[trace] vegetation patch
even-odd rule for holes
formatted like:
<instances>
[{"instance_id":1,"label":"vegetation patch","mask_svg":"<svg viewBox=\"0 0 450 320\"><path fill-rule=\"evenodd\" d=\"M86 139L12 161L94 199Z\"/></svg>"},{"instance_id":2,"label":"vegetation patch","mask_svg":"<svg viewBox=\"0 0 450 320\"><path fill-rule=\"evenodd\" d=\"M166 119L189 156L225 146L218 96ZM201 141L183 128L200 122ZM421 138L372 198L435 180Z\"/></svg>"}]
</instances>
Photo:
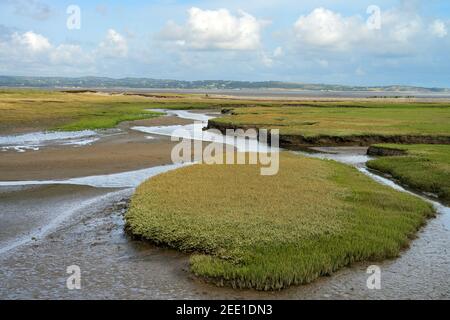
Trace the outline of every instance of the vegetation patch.
<instances>
[{"instance_id":1,"label":"vegetation patch","mask_svg":"<svg viewBox=\"0 0 450 320\"><path fill-rule=\"evenodd\" d=\"M208 99L204 96L198 95L138 95L126 93L115 93L111 94L86 90L62 92L55 91L35 90L4 89L0 91L0 133L7 133L19 130L29 131L42 130L66 130L102 129L114 127L121 122L145 119L157 116L162 113L148 111L152 109L203 109L220 108L226 106L236 107L247 105L247 101L222 100Z\"/></svg>"},{"instance_id":2,"label":"vegetation patch","mask_svg":"<svg viewBox=\"0 0 450 320\"><path fill-rule=\"evenodd\" d=\"M133 197L129 211L126 215L127 229L134 235L161 245L192 253L190 269L196 275L220 285L228 285L239 288L253 288L259 290L278 290L289 286L307 283L357 261L383 259L397 256L419 229L434 212L429 204L415 197L378 184L355 169L336 162L312 159L282 152L280 162L280 172L274 176L260 176L258 166L208 165L194 165L154 177L140 186Z\"/></svg>"},{"instance_id":3,"label":"vegetation patch","mask_svg":"<svg viewBox=\"0 0 450 320\"><path fill-rule=\"evenodd\" d=\"M383 157L367 162L368 167L388 174L399 180L402 183L416 189L435 194L447 203L450 203L450 145L408 145L388 144L374 145L375 150L379 150L386 149L385 153L389 155L394 150L401 150L406 154L399 156L391 156Z\"/></svg>"},{"instance_id":4,"label":"vegetation patch","mask_svg":"<svg viewBox=\"0 0 450 320\"><path fill-rule=\"evenodd\" d=\"M286 146L300 144L304 145L337 144L368 144L380 142L401 142L418 141L429 143L450 143L450 104L440 103L404 103L344 102L328 103L319 102L304 104L262 107L248 107L235 109L228 115L210 121L210 127L214 127L222 130L228 128L254 128L279 129L282 143Z\"/></svg>"}]
</instances>

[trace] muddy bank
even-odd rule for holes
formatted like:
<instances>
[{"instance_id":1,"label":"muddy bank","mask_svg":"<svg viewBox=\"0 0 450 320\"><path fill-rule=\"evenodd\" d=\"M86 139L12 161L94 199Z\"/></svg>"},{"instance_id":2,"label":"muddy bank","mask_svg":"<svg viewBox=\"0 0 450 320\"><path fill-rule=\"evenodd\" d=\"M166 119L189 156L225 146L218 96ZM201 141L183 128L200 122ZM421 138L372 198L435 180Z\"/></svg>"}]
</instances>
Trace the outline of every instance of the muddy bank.
<instances>
[{"instance_id":1,"label":"muddy bank","mask_svg":"<svg viewBox=\"0 0 450 320\"><path fill-rule=\"evenodd\" d=\"M399 149L391 148L376 146L370 146L367 151L367 154L373 156L399 156L406 155L408 151Z\"/></svg>"},{"instance_id":2,"label":"muddy bank","mask_svg":"<svg viewBox=\"0 0 450 320\"><path fill-rule=\"evenodd\" d=\"M0 187L0 203L2 209L0 213L0 254L4 254L25 244L36 241L40 238L45 236L72 215L77 213L78 210L82 210L89 206L94 202L115 190L111 188L94 188L86 186L58 185L49 185L45 186L29 186L7 187Z\"/></svg>"},{"instance_id":3,"label":"muddy bank","mask_svg":"<svg viewBox=\"0 0 450 320\"><path fill-rule=\"evenodd\" d=\"M154 126L160 126L177 124L182 125L191 123L192 121L174 117L162 117L123 123L117 127L121 130L115 134L103 136L96 142L89 145L76 147L72 146L48 146L35 151L29 151L22 153L11 151L1 152L0 161L0 181L43 180L60 179L115 173L142 169L171 163L171 151L177 142L171 142L170 138L142 133L129 129L133 125Z\"/></svg>"},{"instance_id":4,"label":"muddy bank","mask_svg":"<svg viewBox=\"0 0 450 320\"><path fill-rule=\"evenodd\" d=\"M295 150L299 148L311 146L369 146L373 144L382 143L418 144L450 144L450 136L432 136L410 135L366 135L344 136L328 136L326 135L307 137L300 135L296 135L280 134L279 139L280 147ZM226 124L213 120L209 120L207 129L216 129L225 134L227 129L232 129L234 130L241 129L245 130L250 129L260 130L252 126Z\"/></svg>"}]
</instances>

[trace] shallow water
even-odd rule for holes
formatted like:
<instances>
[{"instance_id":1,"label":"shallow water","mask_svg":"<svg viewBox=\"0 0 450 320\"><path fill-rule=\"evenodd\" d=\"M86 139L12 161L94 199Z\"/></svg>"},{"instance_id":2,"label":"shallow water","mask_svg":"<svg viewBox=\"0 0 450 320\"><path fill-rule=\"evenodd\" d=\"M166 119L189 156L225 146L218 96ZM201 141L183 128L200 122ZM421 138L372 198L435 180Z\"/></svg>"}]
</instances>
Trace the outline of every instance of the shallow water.
<instances>
[{"instance_id":1,"label":"shallow water","mask_svg":"<svg viewBox=\"0 0 450 320\"><path fill-rule=\"evenodd\" d=\"M82 146L91 144L99 140L99 135L96 131L90 130L86 130L82 131L62 132L38 132L16 135L0 136L0 151L14 150L18 152L24 152L28 150L35 151L44 146L51 145L65 145Z\"/></svg>"},{"instance_id":2,"label":"shallow water","mask_svg":"<svg viewBox=\"0 0 450 320\"><path fill-rule=\"evenodd\" d=\"M64 185L81 185L99 188L132 188L137 186L146 180L156 175L188 165L190 164L188 163L173 164L153 167L151 168L125 172L119 173L83 177L57 180L42 180L20 181L0 181L0 187L22 186L43 185L53 185L57 184Z\"/></svg>"}]
</instances>

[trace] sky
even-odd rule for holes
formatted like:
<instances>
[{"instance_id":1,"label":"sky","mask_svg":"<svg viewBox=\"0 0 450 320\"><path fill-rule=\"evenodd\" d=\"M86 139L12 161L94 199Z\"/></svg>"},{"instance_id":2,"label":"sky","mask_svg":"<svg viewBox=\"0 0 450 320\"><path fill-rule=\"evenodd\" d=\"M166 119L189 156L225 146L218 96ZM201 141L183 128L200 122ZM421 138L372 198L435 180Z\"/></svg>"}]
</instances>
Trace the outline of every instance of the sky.
<instances>
[{"instance_id":1,"label":"sky","mask_svg":"<svg viewBox=\"0 0 450 320\"><path fill-rule=\"evenodd\" d=\"M80 76L131 77L188 80L217 80L280 81L356 85L413 85L431 87L450 87L450 0L397 0L313 1L291 0L225 0L194 1L190 0L118 1L73 0L69 1L29 0L0 0L0 75L47 76L76 77Z\"/></svg>"}]
</instances>

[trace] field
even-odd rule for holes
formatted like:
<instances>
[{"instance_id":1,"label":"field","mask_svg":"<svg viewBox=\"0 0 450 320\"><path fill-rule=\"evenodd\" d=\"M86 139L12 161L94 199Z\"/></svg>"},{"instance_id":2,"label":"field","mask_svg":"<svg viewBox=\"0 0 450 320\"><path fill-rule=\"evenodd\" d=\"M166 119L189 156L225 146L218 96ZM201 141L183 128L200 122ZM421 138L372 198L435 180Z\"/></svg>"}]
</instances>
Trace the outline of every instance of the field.
<instances>
[{"instance_id":1,"label":"field","mask_svg":"<svg viewBox=\"0 0 450 320\"><path fill-rule=\"evenodd\" d=\"M428 218L434 214L430 205L417 198L380 185L352 168L335 162L306 158L282 152L279 174L274 176L260 176L258 166L196 165L160 175L142 184L133 196L130 209L126 216L127 228L134 235L161 245L192 253L190 269L196 275L220 285L261 290L278 290L292 285L308 283L323 275L327 275L356 261L385 259L397 256Z\"/></svg>"},{"instance_id":2,"label":"field","mask_svg":"<svg viewBox=\"0 0 450 320\"><path fill-rule=\"evenodd\" d=\"M450 145L408 145L387 144L383 144L374 146L380 148L406 151L406 155L383 157L368 162L368 167L391 175L405 184L413 188L438 195L445 202L450 203Z\"/></svg>"},{"instance_id":3,"label":"field","mask_svg":"<svg viewBox=\"0 0 450 320\"><path fill-rule=\"evenodd\" d=\"M213 121L211 127L251 127L271 129L279 129L282 136L300 136L305 138L324 137L339 138L343 137L374 136L382 137L397 136L443 136L450 141L450 103L386 103L364 102L352 102L320 103L314 103L275 107L257 107L237 108L232 110L232 114Z\"/></svg>"},{"instance_id":4,"label":"field","mask_svg":"<svg viewBox=\"0 0 450 320\"><path fill-rule=\"evenodd\" d=\"M74 130L111 128L123 121L137 120L157 116L157 113L149 112L148 109L200 109L209 108L233 110L233 114L212 121L213 124L228 126L238 126L272 128L279 128L282 134L308 137L323 136L332 136L336 137L360 135L398 135L443 136L450 139L450 103L418 103L366 101L310 102L276 101L257 101L237 99L215 98L199 94L111 94L95 92L65 92L34 90L0 90L0 132L14 131L18 129L31 131L35 129L50 130Z\"/></svg>"},{"instance_id":5,"label":"field","mask_svg":"<svg viewBox=\"0 0 450 320\"><path fill-rule=\"evenodd\" d=\"M186 109L219 108L227 105L241 102L214 100L210 101L202 96L190 95L177 96L172 94L158 95L141 95L107 94L91 92L72 93L36 90L0 90L0 132L13 132L19 130L75 130L112 128L123 121L139 120L153 117L159 114L146 109L159 108Z\"/></svg>"}]
</instances>

